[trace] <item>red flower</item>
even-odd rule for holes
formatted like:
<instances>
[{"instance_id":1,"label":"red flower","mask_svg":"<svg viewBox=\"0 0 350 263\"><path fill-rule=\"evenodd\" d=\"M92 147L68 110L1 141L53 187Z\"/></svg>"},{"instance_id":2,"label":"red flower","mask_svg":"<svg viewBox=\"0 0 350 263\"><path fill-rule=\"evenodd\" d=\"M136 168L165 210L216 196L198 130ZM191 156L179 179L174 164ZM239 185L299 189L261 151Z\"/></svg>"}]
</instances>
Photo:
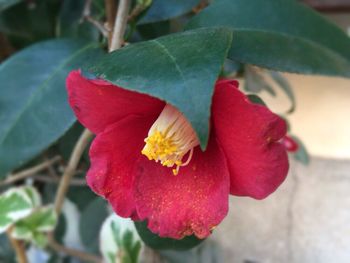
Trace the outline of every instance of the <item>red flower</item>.
<instances>
[{"instance_id":1,"label":"red flower","mask_svg":"<svg viewBox=\"0 0 350 263\"><path fill-rule=\"evenodd\" d=\"M207 149L203 152L199 149L197 136L184 116L175 108L156 98L123 89L102 80L87 80L78 71L72 71L68 77L67 82L70 104L80 122L97 135L93 142L90 150L91 166L87 175L87 181L92 190L108 200L117 214L124 217L130 217L136 220L148 220L148 226L151 231L164 237L179 238L193 234L200 238L206 238L213 228L219 224L228 212L228 194L252 197L258 199L264 198L274 191L285 179L288 169L288 161L286 151L280 140L286 135L286 125L284 121L265 107L250 103L245 95L238 90L236 81L220 80L216 83L212 109L211 134Z\"/></svg>"}]
</instances>

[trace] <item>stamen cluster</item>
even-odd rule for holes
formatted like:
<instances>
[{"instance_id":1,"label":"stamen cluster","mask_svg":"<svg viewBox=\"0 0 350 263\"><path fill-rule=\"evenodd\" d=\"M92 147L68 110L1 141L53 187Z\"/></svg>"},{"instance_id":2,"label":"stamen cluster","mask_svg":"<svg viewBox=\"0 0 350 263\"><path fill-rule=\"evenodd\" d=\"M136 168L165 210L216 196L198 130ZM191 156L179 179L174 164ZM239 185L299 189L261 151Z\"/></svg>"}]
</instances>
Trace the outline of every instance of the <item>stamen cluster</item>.
<instances>
[{"instance_id":1,"label":"stamen cluster","mask_svg":"<svg viewBox=\"0 0 350 263\"><path fill-rule=\"evenodd\" d=\"M173 170L174 175L178 174L180 166L185 166L190 162L193 152L193 148L199 144L197 136L191 125L187 120L184 115L175 108L169 104L167 104L148 132L148 136L145 140L145 146L141 152L150 159L160 163L164 166L169 167L177 166ZM183 157L189 152L189 156L186 162L182 161Z\"/></svg>"}]
</instances>

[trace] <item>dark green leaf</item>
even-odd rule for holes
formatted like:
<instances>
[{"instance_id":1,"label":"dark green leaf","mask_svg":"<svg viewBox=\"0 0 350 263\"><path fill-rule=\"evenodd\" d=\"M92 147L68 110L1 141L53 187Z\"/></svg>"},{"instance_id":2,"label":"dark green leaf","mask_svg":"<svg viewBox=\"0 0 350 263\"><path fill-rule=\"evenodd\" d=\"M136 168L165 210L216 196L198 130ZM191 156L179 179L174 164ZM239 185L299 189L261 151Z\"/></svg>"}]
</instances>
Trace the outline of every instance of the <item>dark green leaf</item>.
<instances>
[{"instance_id":1,"label":"dark green leaf","mask_svg":"<svg viewBox=\"0 0 350 263\"><path fill-rule=\"evenodd\" d=\"M57 0L38 0L33 3L29 4L28 1L24 1L2 12L0 16L0 31L6 35L7 35L12 45L17 48L21 48L37 41L54 37L55 33L55 22L59 4Z\"/></svg>"},{"instance_id":2,"label":"dark green leaf","mask_svg":"<svg viewBox=\"0 0 350 263\"><path fill-rule=\"evenodd\" d=\"M7 263L13 263L17 262L15 256L14 252L6 235L4 234L0 234L0 262Z\"/></svg>"},{"instance_id":3,"label":"dark green leaf","mask_svg":"<svg viewBox=\"0 0 350 263\"><path fill-rule=\"evenodd\" d=\"M163 257L170 263L181 263L185 262L198 263L219 263L223 262L223 252L219 245L212 240L208 239L202 243L198 246L190 250L185 251L181 251L163 250L158 253Z\"/></svg>"},{"instance_id":4,"label":"dark green leaf","mask_svg":"<svg viewBox=\"0 0 350 263\"><path fill-rule=\"evenodd\" d=\"M90 251L94 253L98 253L99 249L99 242L98 238L101 226L108 215L107 204L105 200L100 198L95 198L95 200L88 205L81 214L79 227L79 231L82 242L86 248Z\"/></svg>"},{"instance_id":5,"label":"dark green leaf","mask_svg":"<svg viewBox=\"0 0 350 263\"><path fill-rule=\"evenodd\" d=\"M221 76L224 78L236 77L237 75L243 71L244 67L244 65L238 62L228 59L226 59L221 73Z\"/></svg>"},{"instance_id":6,"label":"dark green leaf","mask_svg":"<svg viewBox=\"0 0 350 263\"><path fill-rule=\"evenodd\" d=\"M193 234L192 236L188 236L180 240L173 239L169 238L162 238L155 234L150 231L147 227L147 223L146 221L138 222L140 221L135 221L135 226L141 238L146 245L154 249L161 250L167 249L178 250L187 250L192 248L200 244L204 239L200 239L196 238Z\"/></svg>"},{"instance_id":7,"label":"dark green leaf","mask_svg":"<svg viewBox=\"0 0 350 263\"><path fill-rule=\"evenodd\" d=\"M308 153L306 148L302 141L297 137L293 135L291 135L292 139L294 139L297 143L299 147L297 152L293 154L294 159L300 162L305 165L308 165L310 162L310 158L309 153Z\"/></svg>"},{"instance_id":8,"label":"dark green leaf","mask_svg":"<svg viewBox=\"0 0 350 263\"><path fill-rule=\"evenodd\" d=\"M22 0L0 0L0 12L10 7L11 6L16 4L20 2Z\"/></svg>"},{"instance_id":9,"label":"dark green leaf","mask_svg":"<svg viewBox=\"0 0 350 263\"><path fill-rule=\"evenodd\" d=\"M58 142L58 148L61 156L62 156L64 160L68 161L68 160L75 145L81 134L84 130L84 127L78 122L76 122L60 139Z\"/></svg>"},{"instance_id":10,"label":"dark green leaf","mask_svg":"<svg viewBox=\"0 0 350 263\"><path fill-rule=\"evenodd\" d=\"M266 80L263 75L259 73L259 69L255 69L254 67L246 66L245 69L245 87L244 87L246 91L251 92L258 93L264 90L273 96L277 96L275 92L271 86Z\"/></svg>"},{"instance_id":11,"label":"dark green leaf","mask_svg":"<svg viewBox=\"0 0 350 263\"><path fill-rule=\"evenodd\" d=\"M143 25L139 25L137 28L137 30L140 35L144 40L148 40L156 38L164 35L169 34L170 28L170 22L168 21L161 21L163 22L152 23Z\"/></svg>"},{"instance_id":12,"label":"dark green leaf","mask_svg":"<svg viewBox=\"0 0 350 263\"><path fill-rule=\"evenodd\" d=\"M197 133L203 150L207 145L211 99L215 82L222 66L232 39L232 32L225 28L213 28L211 29L203 29L174 34L152 40L130 45L106 55L91 68L95 74L121 87L150 95L164 100L176 106L189 120Z\"/></svg>"},{"instance_id":13,"label":"dark green leaf","mask_svg":"<svg viewBox=\"0 0 350 263\"><path fill-rule=\"evenodd\" d=\"M179 16L188 12L194 7L199 4L200 0L166 0L168 1L160 0L154 0L150 7L146 12L146 14L142 17L138 23L142 24L150 23L167 20Z\"/></svg>"},{"instance_id":14,"label":"dark green leaf","mask_svg":"<svg viewBox=\"0 0 350 263\"><path fill-rule=\"evenodd\" d=\"M95 58L102 52L96 44L88 43L84 41L72 40L53 40L36 44L18 53L0 65L0 83L6 84L0 90L0 177L32 158L39 153L64 133L76 119L68 105L65 84L65 78L70 70L81 67L83 63Z\"/></svg>"},{"instance_id":15,"label":"dark green leaf","mask_svg":"<svg viewBox=\"0 0 350 263\"><path fill-rule=\"evenodd\" d=\"M250 102L264 106L266 106L265 102L258 96L254 94L251 94L247 95L247 96Z\"/></svg>"},{"instance_id":16,"label":"dark green leaf","mask_svg":"<svg viewBox=\"0 0 350 263\"><path fill-rule=\"evenodd\" d=\"M54 230L54 236L55 240L59 242L59 243L63 243L63 239L65 234L67 230L67 221L64 214L60 214L57 225Z\"/></svg>"},{"instance_id":17,"label":"dark green leaf","mask_svg":"<svg viewBox=\"0 0 350 263\"><path fill-rule=\"evenodd\" d=\"M96 200L96 195L88 186L82 187L84 186L70 186L67 196L77 207L80 211L84 211L88 205L92 202Z\"/></svg>"},{"instance_id":18,"label":"dark green leaf","mask_svg":"<svg viewBox=\"0 0 350 263\"><path fill-rule=\"evenodd\" d=\"M86 0L65 0L62 5L62 7L59 15L58 24L58 35L61 37L78 37L85 38L91 40L97 41L99 37L99 32L97 28L91 23L83 20L83 11L85 4ZM91 9L92 15L96 12L93 3L96 3L96 1L92 1Z\"/></svg>"},{"instance_id":19,"label":"dark green leaf","mask_svg":"<svg viewBox=\"0 0 350 263\"><path fill-rule=\"evenodd\" d=\"M256 0L217 0L204 10L189 23L188 28L191 29L200 27L223 26L228 26L234 30L234 41L228 57L241 62L257 65L275 70L309 74L319 74L350 77L350 38L337 27L312 10L294 0L272 0L268 1Z\"/></svg>"},{"instance_id":20,"label":"dark green leaf","mask_svg":"<svg viewBox=\"0 0 350 263\"><path fill-rule=\"evenodd\" d=\"M291 113L295 110L296 104L294 93L287 79L283 77L284 76L279 73L274 71L270 71L270 74L273 79L284 92L287 96L289 99L291 103L291 106L287 113Z\"/></svg>"}]
</instances>

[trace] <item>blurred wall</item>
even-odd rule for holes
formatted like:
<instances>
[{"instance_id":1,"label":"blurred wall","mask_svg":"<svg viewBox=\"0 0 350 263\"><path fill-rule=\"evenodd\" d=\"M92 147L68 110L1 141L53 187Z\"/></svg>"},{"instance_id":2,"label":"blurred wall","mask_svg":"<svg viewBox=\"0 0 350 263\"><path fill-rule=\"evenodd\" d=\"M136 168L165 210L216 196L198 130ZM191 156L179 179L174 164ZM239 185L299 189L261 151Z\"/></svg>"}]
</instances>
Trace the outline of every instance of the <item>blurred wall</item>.
<instances>
[{"instance_id":1,"label":"blurred wall","mask_svg":"<svg viewBox=\"0 0 350 263\"><path fill-rule=\"evenodd\" d=\"M292 128L292 132L303 140L309 151L312 155L331 158L341 158L350 159L350 79L310 76L305 76L293 74L286 74L292 86L296 96L297 106L296 110L289 118ZM277 98L272 98L267 94L262 94L263 98L271 108L278 112L285 111L288 107L289 103L282 91ZM346 31L350 26L350 14L332 14L327 16Z\"/></svg>"}]
</instances>

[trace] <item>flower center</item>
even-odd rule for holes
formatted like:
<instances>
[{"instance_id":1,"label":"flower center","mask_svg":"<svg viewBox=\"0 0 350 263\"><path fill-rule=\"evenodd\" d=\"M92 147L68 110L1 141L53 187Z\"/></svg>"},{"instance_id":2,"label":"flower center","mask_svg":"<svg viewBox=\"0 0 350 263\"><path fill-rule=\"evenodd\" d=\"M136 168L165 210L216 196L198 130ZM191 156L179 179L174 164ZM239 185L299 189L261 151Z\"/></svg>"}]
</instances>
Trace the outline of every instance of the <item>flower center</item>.
<instances>
[{"instance_id":1,"label":"flower center","mask_svg":"<svg viewBox=\"0 0 350 263\"><path fill-rule=\"evenodd\" d=\"M191 160L193 153L193 148L199 144L199 141L195 132L192 127L183 114L174 107L169 104L167 104L157 119L151 127L148 133L148 137L144 140L146 144L145 145L141 152L143 155L147 156L149 160L159 161L163 166L170 167L177 166L172 170L174 175L177 175L181 166L186 166ZM183 157L189 152L188 159L184 162L182 161Z\"/></svg>"}]
</instances>

